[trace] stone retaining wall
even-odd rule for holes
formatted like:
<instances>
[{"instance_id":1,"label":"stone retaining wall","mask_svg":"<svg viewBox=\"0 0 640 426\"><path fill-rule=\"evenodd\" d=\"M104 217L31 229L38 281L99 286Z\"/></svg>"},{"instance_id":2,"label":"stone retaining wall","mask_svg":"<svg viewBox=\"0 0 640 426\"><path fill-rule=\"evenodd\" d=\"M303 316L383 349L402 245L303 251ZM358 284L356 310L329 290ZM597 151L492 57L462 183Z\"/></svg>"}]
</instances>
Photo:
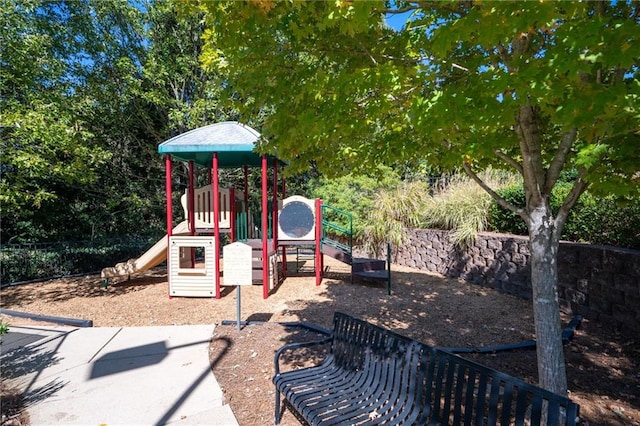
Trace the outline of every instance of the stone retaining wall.
<instances>
[{"instance_id":1,"label":"stone retaining wall","mask_svg":"<svg viewBox=\"0 0 640 426\"><path fill-rule=\"evenodd\" d=\"M581 314L589 318L632 330L640 330L640 251L575 243L564 242L560 245L558 258L559 292L562 308L566 313ZM394 248L394 263L464 279L470 282L500 290L504 292L527 298L532 296L530 274L528 238L513 235L484 233L466 250L457 249L449 240L447 231L431 230L410 230L407 244Z\"/></svg>"}]
</instances>

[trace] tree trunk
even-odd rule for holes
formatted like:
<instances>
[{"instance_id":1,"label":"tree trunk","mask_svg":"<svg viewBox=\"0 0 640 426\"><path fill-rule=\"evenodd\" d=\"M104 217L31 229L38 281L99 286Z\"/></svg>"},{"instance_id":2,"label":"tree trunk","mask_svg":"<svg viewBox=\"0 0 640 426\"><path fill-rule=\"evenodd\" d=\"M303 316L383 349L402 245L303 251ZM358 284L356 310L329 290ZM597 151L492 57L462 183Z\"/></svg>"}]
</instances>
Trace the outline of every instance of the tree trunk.
<instances>
[{"instance_id":1,"label":"tree trunk","mask_svg":"<svg viewBox=\"0 0 640 426\"><path fill-rule=\"evenodd\" d=\"M559 304L557 292L558 275L557 270L557 255L559 243L557 235L554 231L554 222L552 212L547 202L537 206L530 206L529 224L531 275L533 294L533 304L537 346L538 376L540 386L553 392L563 395L567 394L567 385L563 347L561 335L561 326Z\"/></svg>"}]
</instances>

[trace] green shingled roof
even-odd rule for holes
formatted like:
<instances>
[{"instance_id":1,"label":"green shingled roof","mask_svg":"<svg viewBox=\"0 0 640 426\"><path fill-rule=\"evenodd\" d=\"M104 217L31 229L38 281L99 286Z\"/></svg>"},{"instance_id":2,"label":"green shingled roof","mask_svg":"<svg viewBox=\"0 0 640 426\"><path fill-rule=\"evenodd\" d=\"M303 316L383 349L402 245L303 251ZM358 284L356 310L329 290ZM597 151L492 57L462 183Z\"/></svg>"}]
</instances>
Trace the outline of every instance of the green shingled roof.
<instances>
[{"instance_id":1,"label":"green shingled roof","mask_svg":"<svg viewBox=\"0 0 640 426\"><path fill-rule=\"evenodd\" d=\"M218 153L218 163L220 168L233 168L245 166L260 167L262 156L254 150L256 141L262 136L256 130L244 124L229 121L217 123L192 130L174 137L160 144L157 151L161 154L170 154L173 159L185 161L193 160L197 165L208 168L212 166L213 153ZM270 162L275 157L269 156Z\"/></svg>"}]
</instances>

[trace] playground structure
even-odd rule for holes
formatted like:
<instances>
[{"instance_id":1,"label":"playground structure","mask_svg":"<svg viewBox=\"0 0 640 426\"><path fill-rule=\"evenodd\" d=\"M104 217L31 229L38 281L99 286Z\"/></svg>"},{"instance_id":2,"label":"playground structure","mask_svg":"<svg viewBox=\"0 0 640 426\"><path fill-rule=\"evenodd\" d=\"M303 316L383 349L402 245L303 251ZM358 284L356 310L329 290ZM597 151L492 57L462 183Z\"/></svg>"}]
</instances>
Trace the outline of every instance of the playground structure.
<instances>
[{"instance_id":1,"label":"playground structure","mask_svg":"<svg viewBox=\"0 0 640 426\"><path fill-rule=\"evenodd\" d=\"M261 134L251 128L237 122L222 122L196 129L174 137L159 145L158 151L165 156L166 201L167 205L167 235L140 257L102 270L102 277L105 281L113 277L135 275L167 261L169 288L169 296L206 297L220 297L224 273L220 263L222 235L227 235L229 242L240 241L252 247L252 282L262 284L265 299L280 280L286 278L287 251L303 249L312 255L317 286L321 283L324 266L323 256L326 254L352 266L352 273L364 278L378 279L389 278L388 261L352 258L351 216L347 213L323 204L321 200L312 200L296 195L285 198L285 180L279 185L277 168L286 164L275 157L256 153L254 147ZM189 184L180 200L186 219L173 227L173 193L172 164L176 160L188 163ZM249 207L248 171L249 167L260 167L262 172L260 216L253 218ZM242 168L244 172L244 184L242 189L221 187L219 183L219 170L223 168ZM206 168L211 184L195 188L195 167ZM333 240L329 235L341 235L341 241ZM338 223L328 220L328 216L339 217ZM269 165L272 169L272 182L268 181ZM278 268L279 260L282 266L280 274Z\"/></svg>"}]
</instances>

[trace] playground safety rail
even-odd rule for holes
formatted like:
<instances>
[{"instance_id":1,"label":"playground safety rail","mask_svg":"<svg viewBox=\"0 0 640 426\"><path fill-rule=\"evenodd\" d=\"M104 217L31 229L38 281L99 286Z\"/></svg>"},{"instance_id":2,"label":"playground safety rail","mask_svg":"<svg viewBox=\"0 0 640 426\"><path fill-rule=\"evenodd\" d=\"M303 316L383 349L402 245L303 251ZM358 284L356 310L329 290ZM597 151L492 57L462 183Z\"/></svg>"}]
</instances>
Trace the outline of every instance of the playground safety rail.
<instances>
[{"instance_id":1,"label":"playground safety rail","mask_svg":"<svg viewBox=\"0 0 640 426\"><path fill-rule=\"evenodd\" d=\"M326 204L322 204L322 243L333 247L349 255L352 255L353 239L353 217L350 213L335 207ZM328 230L335 231L339 234L346 236L348 240L348 244L343 243L329 236ZM338 220L332 221L327 217L333 214L337 219L341 219L349 224L345 226L338 223Z\"/></svg>"}]
</instances>

